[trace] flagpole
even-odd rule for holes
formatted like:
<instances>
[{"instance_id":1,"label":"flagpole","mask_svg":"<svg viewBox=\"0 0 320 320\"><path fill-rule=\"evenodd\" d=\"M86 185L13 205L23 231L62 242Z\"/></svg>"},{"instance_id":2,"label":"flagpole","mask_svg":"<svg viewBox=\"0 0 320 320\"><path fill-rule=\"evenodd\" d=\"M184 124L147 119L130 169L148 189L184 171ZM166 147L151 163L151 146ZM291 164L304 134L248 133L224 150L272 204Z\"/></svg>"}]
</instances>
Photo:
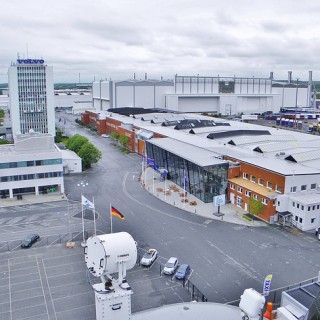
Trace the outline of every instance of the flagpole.
<instances>
[{"instance_id":1,"label":"flagpole","mask_svg":"<svg viewBox=\"0 0 320 320\"><path fill-rule=\"evenodd\" d=\"M184 207L185 209L185 205L186 201L185 202L186 198L186 180L185 169L184 171L184 178L183 176L184 182Z\"/></svg>"},{"instance_id":2,"label":"flagpole","mask_svg":"<svg viewBox=\"0 0 320 320\"><path fill-rule=\"evenodd\" d=\"M111 229L110 233L112 233L112 215L111 202L110 205L110 231Z\"/></svg>"},{"instance_id":3,"label":"flagpole","mask_svg":"<svg viewBox=\"0 0 320 320\"><path fill-rule=\"evenodd\" d=\"M83 196L81 193L81 200L82 216L82 227L83 241L83 245L85 242L85 240L84 229L85 231L84 226L84 218L83 203Z\"/></svg>"},{"instance_id":4,"label":"flagpole","mask_svg":"<svg viewBox=\"0 0 320 320\"><path fill-rule=\"evenodd\" d=\"M166 199L166 176L164 176L164 187L165 201Z\"/></svg>"},{"instance_id":5,"label":"flagpole","mask_svg":"<svg viewBox=\"0 0 320 320\"><path fill-rule=\"evenodd\" d=\"M96 222L95 215L95 211L94 196L93 199L93 216L94 230L94 235L96 235Z\"/></svg>"},{"instance_id":6,"label":"flagpole","mask_svg":"<svg viewBox=\"0 0 320 320\"><path fill-rule=\"evenodd\" d=\"M155 171L153 168L153 177L152 175L153 179L153 193L155 193L155 189L154 180L154 171Z\"/></svg>"}]
</instances>

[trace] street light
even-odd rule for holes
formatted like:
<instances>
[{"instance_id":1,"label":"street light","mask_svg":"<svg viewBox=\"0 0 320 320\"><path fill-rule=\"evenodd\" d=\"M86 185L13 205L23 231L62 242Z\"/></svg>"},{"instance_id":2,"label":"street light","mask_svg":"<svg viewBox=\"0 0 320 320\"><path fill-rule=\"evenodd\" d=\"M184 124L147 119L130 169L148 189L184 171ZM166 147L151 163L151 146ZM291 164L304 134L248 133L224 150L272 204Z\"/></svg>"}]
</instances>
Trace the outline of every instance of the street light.
<instances>
[{"instance_id":1,"label":"street light","mask_svg":"<svg viewBox=\"0 0 320 320\"><path fill-rule=\"evenodd\" d=\"M298 86L299 78L296 78L296 97L295 106L296 110L295 115L295 120L296 118L298 103Z\"/></svg>"},{"instance_id":2,"label":"street light","mask_svg":"<svg viewBox=\"0 0 320 320\"><path fill-rule=\"evenodd\" d=\"M81 199L82 215L82 230L83 240L81 244L83 246L85 246L85 235L84 218L84 213L82 201L83 193L81 190ZM84 189L84 187L88 186L88 182L85 180L80 181L77 185L79 187L83 187Z\"/></svg>"}]
</instances>

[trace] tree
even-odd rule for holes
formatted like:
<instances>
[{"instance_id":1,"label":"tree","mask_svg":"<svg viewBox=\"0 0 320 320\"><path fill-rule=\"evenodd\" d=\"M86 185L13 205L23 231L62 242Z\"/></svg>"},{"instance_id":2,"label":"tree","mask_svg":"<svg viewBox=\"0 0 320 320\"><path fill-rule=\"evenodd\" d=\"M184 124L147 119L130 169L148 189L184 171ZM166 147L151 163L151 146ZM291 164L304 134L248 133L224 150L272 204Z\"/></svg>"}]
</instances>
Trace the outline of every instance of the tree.
<instances>
[{"instance_id":1,"label":"tree","mask_svg":"<svg viewBox=\"0 0 320 320\"><path fill-rule=\"evenodd\" d=\"M119 138L119 133L117 132L111 132L110 134L110 138L113 140L118 140Z\"/></svg>"},{"instance_id":2,"label":"tree","mask_svg":"<svg viewBox=\"0 0 320 320\"><path fill-rule=\"evenodd\" d=\"M2 109L0 109L0 118L4 118L5 114L5 111Z\"/></svg>"},{"instance_id":3,"label":"tree","mask_svg":"<svg viewBox=\"0 0 320 320\"><path fill-rule=\"evenodd\" d=\"M127 149L129 143L129 139L128 138L125 134L121 134L119 138L119 142L120 144L123 149Z\"/></svg>"},{"instance_id":4,"label":"tree","mask_svg":"<svg viewBox=\"0 0 320 320\"><path fill-rule=\"evenodd\" d=\"M88 139L85 137L78 134L76 134L68 140L66 147L70 150L74 151L75 152L79 155L79 152L81 148L84 144L88 142Z\"/></svg>"},{"instance_id":5,"label":"tree","mask_svg":"<svg viewBox=\"0 0 320 320\"><path fill-rule=\"evenodd\" d=\"M102 155L101 151L97 149L94 145L87 141L87 142L82 145L81 148L77 154L82 160L82 166L83 170L85 170L91 167L91 164L98 162L98 161L102 156Z\"/></svg>"},{"instance_id":6,"label":"tree","mask_svg":"<svg viewBox=\"0 0 320 320\"><path fill-rule=\"evenodd\" d=\"M249 202L249 212L254 215L259 215L262 211L264 207L264 205L259 201L255 199L251 198Z\"/></svg>"}]
</instances>

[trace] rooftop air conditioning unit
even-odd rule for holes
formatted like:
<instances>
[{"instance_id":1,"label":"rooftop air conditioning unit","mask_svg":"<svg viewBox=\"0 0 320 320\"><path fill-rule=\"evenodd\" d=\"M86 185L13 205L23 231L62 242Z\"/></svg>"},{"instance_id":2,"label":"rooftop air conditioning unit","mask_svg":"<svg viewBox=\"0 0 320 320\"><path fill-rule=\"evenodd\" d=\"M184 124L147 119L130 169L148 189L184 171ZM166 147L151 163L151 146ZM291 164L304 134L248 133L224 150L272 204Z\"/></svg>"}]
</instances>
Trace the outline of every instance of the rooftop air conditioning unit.
<instances>
[{"instance_id":1,"label":"rooftop air conditioning unit","mask_svg":"<svg viewBox=\"0 0 320 320\"><path fill-rule=\"evenodd\" d=\"M280 155L285 155L287 153L283 152L280 152Z\"/></svg>"}]
</instances>

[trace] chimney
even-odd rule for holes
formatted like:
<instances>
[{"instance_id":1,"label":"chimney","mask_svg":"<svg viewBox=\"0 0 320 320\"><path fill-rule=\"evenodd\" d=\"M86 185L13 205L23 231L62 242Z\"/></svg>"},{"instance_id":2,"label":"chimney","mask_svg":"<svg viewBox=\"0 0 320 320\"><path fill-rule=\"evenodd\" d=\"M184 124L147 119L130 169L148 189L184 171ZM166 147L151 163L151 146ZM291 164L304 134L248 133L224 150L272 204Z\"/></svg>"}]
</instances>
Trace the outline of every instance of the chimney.
<instances>
[{"instance_id":1,"label":"chimney","mask_svg":"<svg viewBox=\"0 0 320 320\"><path fill-rule=\"evenodd\" d=\"M272 72L270 72L270 79L273 80L274 78L274 73Z\"/></svg>"},{"instance_id":2,"label":"chimney","mask_svg":"<svg viewBox=\"0 0 320 320\"><path fill-rule=\"evenodd\" d=\"M292 71L288 71L288 83L291 84L292 82Z\"/></svg>"},{"instance_id":3,"label":"chimney","mask_svg":"<svg viewBox=\"0 0 320 320\"><path fill-rule=\"evenodd\" d=\"M145 73L145 80L147 80L147 73Z\"/></svg>"},{"instance_id":4,"label":"chimney","mask_svg":"<svg viewBox=\"0 0 320 320\"><path fill-rule=\"evenodd\" d=\"M133 77L134 81L136 78L136 74L134 72Z\"/></svg>"}]
</instances>

